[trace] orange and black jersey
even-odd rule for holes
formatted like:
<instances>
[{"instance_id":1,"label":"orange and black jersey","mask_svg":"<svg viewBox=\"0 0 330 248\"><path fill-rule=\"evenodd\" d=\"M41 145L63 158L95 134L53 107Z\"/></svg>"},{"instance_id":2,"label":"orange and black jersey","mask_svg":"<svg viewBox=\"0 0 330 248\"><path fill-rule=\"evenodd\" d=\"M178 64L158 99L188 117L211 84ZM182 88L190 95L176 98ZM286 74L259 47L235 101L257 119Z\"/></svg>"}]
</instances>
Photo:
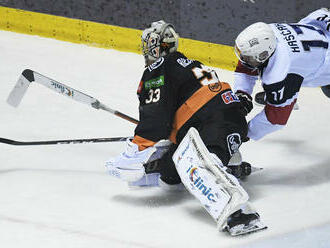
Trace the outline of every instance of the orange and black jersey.
<instances>
[{"instance_id":1,"label":"orange and black jersey","mask_svg":"<svg viewBox=\"0 0 330 248\"><path fill-rule=\"evenodd\" d=\"M231 90L229 84L220 82L215 72L202 64L198 61L190 60L179 52L174 52L157 60L157 61L146 68L137 91L140 103L139 110L139 123L136 128L133 142L139 145L140 150L150 146L162 139L168 139L178 144L192 125L200 132L202 138L207 145L217 144L221 136L212 134L202 135L203 131L210 123L210 129L217 129L211 132L223 132L223 137L228 132L238 132L246 136L246 122L240 110L240 104L238 99Z\"/></svg>"}]
</instances>

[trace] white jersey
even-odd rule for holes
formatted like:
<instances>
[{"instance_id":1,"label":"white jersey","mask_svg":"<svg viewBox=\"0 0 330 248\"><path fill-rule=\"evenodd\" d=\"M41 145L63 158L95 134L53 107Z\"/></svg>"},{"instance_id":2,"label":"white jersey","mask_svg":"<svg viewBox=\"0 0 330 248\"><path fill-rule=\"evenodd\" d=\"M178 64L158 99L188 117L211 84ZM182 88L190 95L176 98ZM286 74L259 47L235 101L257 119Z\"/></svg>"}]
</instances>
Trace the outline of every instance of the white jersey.
<instances>
[{"instance_id":1,"label":"white jersey","mask_svg":"<svg viewBox=\"0 0 330 248\"><path fill-rule=\"evenodd\" d=\"M274 31L277 41L277 45L275 51L264 68L258 73L245 68L245 70L240 62L236 68L235 77L235 90L243 90L251 95L257 78L259 76L266 94L266 105L264 109L249 122L249 130L248 137L257 140L269 133L277 130L283 127L287 122L297 98L300 87L316 87L330 84L330 12L324 9L320 9L312 13L297 23L293 24L281 23L277 23L269 24Z\"/></svg>"}]
</instances>

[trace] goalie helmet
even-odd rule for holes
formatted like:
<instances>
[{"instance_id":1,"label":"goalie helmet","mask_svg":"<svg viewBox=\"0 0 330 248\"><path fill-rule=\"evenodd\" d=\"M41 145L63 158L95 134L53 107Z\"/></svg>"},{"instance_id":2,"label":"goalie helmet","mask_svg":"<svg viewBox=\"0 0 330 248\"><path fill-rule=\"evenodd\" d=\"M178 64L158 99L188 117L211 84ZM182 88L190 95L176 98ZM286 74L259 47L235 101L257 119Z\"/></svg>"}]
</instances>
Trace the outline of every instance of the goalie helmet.
<instances>
[{"instance_id":1,"label":"goalie helmet","mask_svg":"<svg viewBox=\"0 0 330 248\"><path fill-rule=\"evenodd\" d=\"M150 28L145 29L142 34L142 49L145 60L146 67L159 58L168 54L176 51L178 46L178 41L179 37L175 30L173 25L166 22L162 20L152 23Z\"/></svg>"},{"instance_id":2,"label":"goalie helmet","mask_svg":"<svg viewBox=\"0 0 330 248\"><path fill-rule=\"evenodd\" d=\"M257 68L263 64L274 52L276 47L276 38L274 33L271 27L267 24L262 22L258 22L253 24L249 26L241 32L238 36L235 41L235 51L236 55L241 62L246 65L252 68Z\"/></svg>"}]
</instances>

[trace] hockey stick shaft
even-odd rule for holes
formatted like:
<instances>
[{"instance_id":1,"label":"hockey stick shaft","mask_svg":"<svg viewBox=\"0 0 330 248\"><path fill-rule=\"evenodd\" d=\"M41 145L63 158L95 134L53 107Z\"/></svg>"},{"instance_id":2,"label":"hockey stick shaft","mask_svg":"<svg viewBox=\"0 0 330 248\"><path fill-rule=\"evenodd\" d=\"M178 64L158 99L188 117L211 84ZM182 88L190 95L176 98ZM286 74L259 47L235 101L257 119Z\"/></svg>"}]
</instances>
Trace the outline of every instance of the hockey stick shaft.
<instances>
[{"instance_id":1,"label":"hockey stick shaft","mask_svg":"<svg viewBox=\"0 0 330 248\"><path fill-rule=\"evenodd\" d=\"M135 119L129 116L111 108L105 105L95 98L63 84L36 72L29 69L25 69L20 76L20 77L12 91L8 97L7 102L11 105L15 107L19 105L29 86L30 82L35 82L43 85L50 89L68 97L74 100L88 105L94 108L103 110L111 113L117 116L135 124L138 124L138 120Z\"/></svg>"},{"instance_id":2,"label":"hockey stick shaft","mask_svg":"<svg viewBox=\"0 0 330 248\"><path fill-rule=\"evenodd\" d=\"M23 141L18 141L10 139L2 138L0 138L0 143L3 143L11 145L20 146L42 145L47 145L68 144L76 144L93 143L114 142L119 142L126 141L126 139L131 138L133 137L113 137L111 138L100 138L80 139L76 139L58 140L38 141L27 141L29 142Z\"/></svg>"}]
</instances>

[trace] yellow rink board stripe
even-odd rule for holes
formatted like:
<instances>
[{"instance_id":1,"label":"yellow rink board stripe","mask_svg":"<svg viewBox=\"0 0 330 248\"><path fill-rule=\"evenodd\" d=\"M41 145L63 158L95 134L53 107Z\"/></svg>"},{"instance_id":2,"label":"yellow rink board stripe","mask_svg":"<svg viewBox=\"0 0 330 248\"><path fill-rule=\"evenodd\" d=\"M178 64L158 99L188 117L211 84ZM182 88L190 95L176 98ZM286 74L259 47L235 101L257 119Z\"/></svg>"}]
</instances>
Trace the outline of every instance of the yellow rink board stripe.
<instances>
[{"instance_id":1,"label":"yellow rink board stripe","mask_svg":"<svg viewBox=\"0 0 330 248\"><path fill-rule=\"evenodd\" d=\"M45 37L97 47L137 53L141 54L141 42L140 38L142 31L140 30L104 24L88 21L57 16L5 7L0 7L0 29L15 32ZM233 51L233 47L229 46L205 42L183 38L179 39L179 51L183 52L187 57L198 60L208 65L234 71L237 61Z\"/></svg>"}]
</instances>

